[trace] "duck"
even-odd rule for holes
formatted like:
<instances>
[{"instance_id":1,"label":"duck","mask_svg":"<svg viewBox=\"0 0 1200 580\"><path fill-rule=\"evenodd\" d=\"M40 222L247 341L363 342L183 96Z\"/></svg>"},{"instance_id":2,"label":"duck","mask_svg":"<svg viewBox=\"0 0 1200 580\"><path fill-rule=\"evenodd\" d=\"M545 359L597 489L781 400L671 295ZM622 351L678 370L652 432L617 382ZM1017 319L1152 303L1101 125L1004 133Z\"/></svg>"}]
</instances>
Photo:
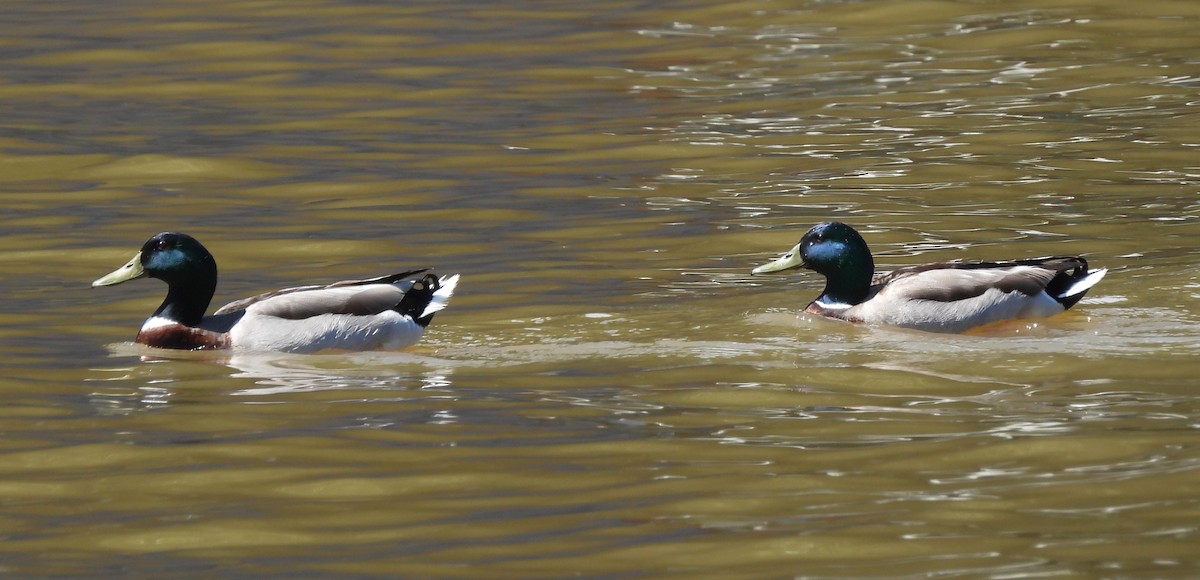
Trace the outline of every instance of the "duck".
<instances>
[{"instance_id":1,"label":"duck","mask_svg":"<svg viewBox=\"0 0 1200 580\"><path fill-rule=\"evenodd\" d=\"M325 285L310 285L281 289L232 302L206 315L217 285L217 264L212 254L196 239L181 232L161 232L149 238L127 264L93 282L92 287L111 286L149 276L167 283L167 297L140 329L134 342L153 347L190 350L239 349L309 353L328 349L351 350L399 349L416 344L436 313L446 307L458 283L459 275L436 277L426 267L368 279L342 281Z\"/></svg>"},{"instance_id":2,"label":"duck","mask_svg":"<svg viewBox=\"0 0 1200 580\"><path fill-rule=\"evenodd\" d=\"M803 235L798 243L777 259L752 270L752 275L780 272L798 267L812 270L826 278L822 293L805 308L806 313L857 323L893 326L933 332L959 333L997 322L1048 317L1068 310L1105 276L1107 268L1090 270L1086 260L1078 256L1055 256L994 262L961 260L904 267L876 275L872 254L864 238L853 228L845 223L830 221L815 225Z\"/></svg>"}]
</instances>

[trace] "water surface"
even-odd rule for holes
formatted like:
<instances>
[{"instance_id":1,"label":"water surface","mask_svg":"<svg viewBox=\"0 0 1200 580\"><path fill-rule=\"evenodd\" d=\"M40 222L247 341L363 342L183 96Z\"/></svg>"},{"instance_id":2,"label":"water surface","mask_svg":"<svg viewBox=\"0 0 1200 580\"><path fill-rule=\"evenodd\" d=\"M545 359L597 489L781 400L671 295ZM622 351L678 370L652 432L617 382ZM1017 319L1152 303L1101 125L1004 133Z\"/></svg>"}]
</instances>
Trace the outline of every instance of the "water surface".
<instances>
[{"instance_id":1,"label":"water surface","mask_svg":"<svg viewBox=\"0 0 1200 580\"><path fill-rule=\"evenodd\" d=\"M0 174L1 414L0 569L18 576L427 577L1193 577L1200 571L1196 378L1200 373L1197 163L1200 5L1183 2L662 2L534 3L9 2L0 7ZM93 290L90 281L125 262L149 235L166 229L190 232L214 251L222 271L217 303L284 286L380 274L420 265L463 274L460 292L415 349L390 353L161 353L128 342L164 292L155 280ZM882 269L940 259L1082 254L1111 273L1075 310L1055 318L960 337L852 326L797 314L822 284L811 272L751 278L748 270L789 248L811 224L834 218L863 231Z\"/></svg>"}]
</instances>

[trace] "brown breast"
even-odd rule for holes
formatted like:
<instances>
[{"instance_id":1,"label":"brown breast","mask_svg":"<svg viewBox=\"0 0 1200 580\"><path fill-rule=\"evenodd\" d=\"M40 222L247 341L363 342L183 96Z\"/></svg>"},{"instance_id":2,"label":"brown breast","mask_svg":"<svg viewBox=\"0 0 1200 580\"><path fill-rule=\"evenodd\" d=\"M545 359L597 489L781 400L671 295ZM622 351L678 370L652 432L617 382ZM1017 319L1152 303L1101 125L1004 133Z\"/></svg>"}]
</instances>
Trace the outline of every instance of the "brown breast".
<instances>
[{"instance_id":1,"label":"brown breast","mask_svg":"<svg viewBox=\"0 0 1200 580\"><path fill-rule=\"evenodd\" d=\"M189 350L206 350L227 349L231 347L231 342L228 333L219 333L178 324L171 324L140 331L135 341L149 346L163 348Z\"/></svg>"}]
</instances>

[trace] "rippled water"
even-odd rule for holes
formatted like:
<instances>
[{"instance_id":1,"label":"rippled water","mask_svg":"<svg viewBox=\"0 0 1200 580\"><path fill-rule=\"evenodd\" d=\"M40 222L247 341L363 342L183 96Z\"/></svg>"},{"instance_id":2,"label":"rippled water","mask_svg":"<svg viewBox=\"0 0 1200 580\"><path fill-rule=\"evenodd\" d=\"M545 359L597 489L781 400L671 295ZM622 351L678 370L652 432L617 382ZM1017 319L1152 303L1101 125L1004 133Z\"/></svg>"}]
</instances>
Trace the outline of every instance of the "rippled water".
<instances>
[{"instance_id":1,"label":"rippled water","mask_svg":"<svg viewBox=\"0 0 1200 580\"><path fill-rule=\"evenodd\" d=\"M1200 7L1187 2L862 2L470 3L12 2L0 5L0 233L0 345L3 349L0 462L0 570L16 576L755 577L1195 577L1198 528L1197 306L1200 301L1196 30ZM222 271L218 303L292 284L376 275L418 265L464 275L459 293L417 347L400 353L163 353L127 342L163 296L157 281L91 290L90 281L123 263L151 233L187 230L214 251ZM857 225L883 268L958 257L998 259L1078 252L1111 273L1075 310L1056 318L960 336L851 326L798 314L821 287L811 272L751 278L748 270L790 247L809 225L831 218Z\"/></svg>"}]
</instances>

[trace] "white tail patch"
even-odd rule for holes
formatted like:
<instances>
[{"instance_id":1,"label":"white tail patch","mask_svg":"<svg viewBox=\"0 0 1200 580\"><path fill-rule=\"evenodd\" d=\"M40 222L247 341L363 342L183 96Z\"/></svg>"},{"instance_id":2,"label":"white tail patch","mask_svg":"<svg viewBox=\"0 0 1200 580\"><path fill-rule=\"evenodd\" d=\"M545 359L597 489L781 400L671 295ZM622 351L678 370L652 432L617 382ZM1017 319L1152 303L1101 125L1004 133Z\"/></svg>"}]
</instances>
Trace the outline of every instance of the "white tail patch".
<instances>
[{"instance_id":1,"label":"white tail patch","mask_svg":"<svg viewBox=\"0 0 1200 580\"><path fill-rule=\"evenodd\" d=\"M1083 293L1095 285L1104 277L1107 272L1107 268L1102 268L1091 271L1085 276L1075 282L1057 297L1061 298L1072 296Z\"/></svg>"},{"instance_id":2,"label":"white tail patch","mask_svg":"<svg viewBox=\"0 0 1200 580\"><path fill-rule=\"evenodd\" d=\"M441 277L439 280L440 285L439 289L435 291L430 301L418 318L422 318L446 308L459 280L459 275L455 274L447 277Z\"/></svg>"}]
</instances>

